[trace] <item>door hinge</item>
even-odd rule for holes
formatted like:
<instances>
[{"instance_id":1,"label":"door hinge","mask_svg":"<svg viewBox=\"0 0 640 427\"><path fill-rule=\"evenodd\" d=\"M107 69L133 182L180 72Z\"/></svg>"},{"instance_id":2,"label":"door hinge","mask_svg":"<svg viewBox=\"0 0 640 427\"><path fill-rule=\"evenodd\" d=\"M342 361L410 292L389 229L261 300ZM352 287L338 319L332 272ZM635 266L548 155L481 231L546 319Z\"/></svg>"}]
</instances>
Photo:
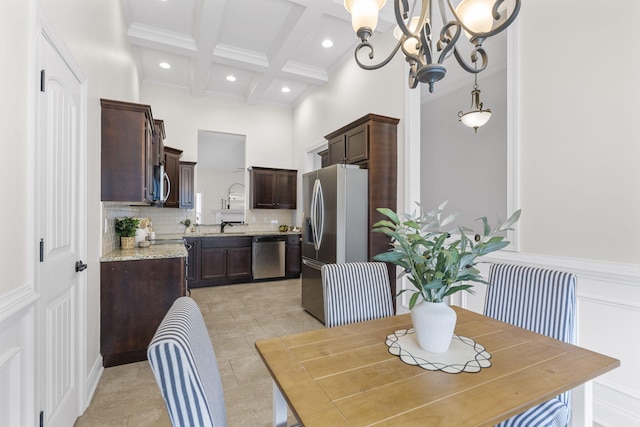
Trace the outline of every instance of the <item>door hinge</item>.
<instances>
[{"instance_id":1,"label":"door hinge","mask_svg":"<svg viewBox=\"0 0 640 427\"><path fill-rule=\"evenodd\" d=\"M42 69L40 75L40 90L41 92L45 92L45 71L46 70Z\"/></svg>"},{"instance_id":2,"label":"door hinge","mask_svg":"<svg viewBox=\"0 0 640 427\"><path fill-rule=\"evenodd\" d=\"M39 418L39 427L44 427L44 411L40 411Z\"/></svg>"},{"instance_id":3,"label":"door hinge","mask_svg":"<svg viewBox=\"0 0 640 427\"><path fill-rule=\"evenodd\" d=\"M42 238L40 239L39 248L39 258L40 262L44 262L44 239Z\"/></svg>"}]
</instances>

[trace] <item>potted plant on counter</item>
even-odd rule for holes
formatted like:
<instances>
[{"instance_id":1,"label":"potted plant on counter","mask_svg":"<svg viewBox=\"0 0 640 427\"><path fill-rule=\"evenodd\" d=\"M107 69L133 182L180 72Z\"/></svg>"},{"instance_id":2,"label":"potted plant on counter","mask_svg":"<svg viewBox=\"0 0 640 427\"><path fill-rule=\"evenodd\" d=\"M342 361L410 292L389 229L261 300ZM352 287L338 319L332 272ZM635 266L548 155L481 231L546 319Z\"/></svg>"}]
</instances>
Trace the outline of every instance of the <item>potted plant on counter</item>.
<instances>
[{"instance_id":1,"label":"potted plant on counter","mask_svg":"<svg viewBox=\"0 0 640 427\"><path fill-rule=\"evenodd\" d=\"M476 233L471 229L460 226L448 231L443 229L454 221L458 214L447 215L443 220L442 214L448 202L444 202L435 210L425 213L420 209L419 215L398 214L387 208L379 208L378 211L389 219L380 221L374 224L374 232L384 233L392 239L392 248L387 252L374 256L374 260L392 263L404 269L399 277L406 276L415 289L409 301L412 321L420 347L429 352L443 352L447 350L451 341L456 321L456 312L444 303L444 298L462 290L471 291L473 281L487 284L476 267L478 258L505 247L510 243L500 234L510 230L520 217L520 210L516 211L507 221L491 228L486 217L482 218L483 233ZM403 288L398 294L409 291Z\"/></svg>"},{"instance_id":2,"label":"potted plant on counter","mask_svg":"<svg viewBox=\"0 0 640 427\"><path fill-rule=\"evenodd\" d=\"M120 237L121 247L123 249L133 249L135 246L135 236L140 220L136 218L130 217L125 217L121 218L115 218L115 230L116 234Z\"/></svg>"}]
</instances>

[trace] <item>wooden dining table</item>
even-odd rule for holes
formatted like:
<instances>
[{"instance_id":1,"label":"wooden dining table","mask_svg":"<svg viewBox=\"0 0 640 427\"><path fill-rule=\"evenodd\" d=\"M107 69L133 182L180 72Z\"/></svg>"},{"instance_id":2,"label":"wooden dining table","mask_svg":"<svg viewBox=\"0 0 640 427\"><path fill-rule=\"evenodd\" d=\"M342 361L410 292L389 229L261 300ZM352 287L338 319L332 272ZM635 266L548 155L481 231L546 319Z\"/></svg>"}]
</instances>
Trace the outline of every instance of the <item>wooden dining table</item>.
<instances>
[{"instance_id":1,"label":"wooden dining table","mask_svg":"<svg viewBox=\"0 0 640 427\"><path fill-rule=\"evenodd\" d=\"M458 307L453 307L457 314L456 334L473 339L490 353L491 365L476 372L449 373L429 370L403 362L398 356L390 353L385 339L389 334L412 327L410 315L406 314L333 328L321 329L298 334L257 341L255 345L273 379L274 426L286 426L288 406L298 421L305 427L368 426L491 426L571 389L584 402L574 405L573 426L588 425L591 405L589 384L592 379L620 366L619 360L538 334Z\"/></svg>"}]
</instances>

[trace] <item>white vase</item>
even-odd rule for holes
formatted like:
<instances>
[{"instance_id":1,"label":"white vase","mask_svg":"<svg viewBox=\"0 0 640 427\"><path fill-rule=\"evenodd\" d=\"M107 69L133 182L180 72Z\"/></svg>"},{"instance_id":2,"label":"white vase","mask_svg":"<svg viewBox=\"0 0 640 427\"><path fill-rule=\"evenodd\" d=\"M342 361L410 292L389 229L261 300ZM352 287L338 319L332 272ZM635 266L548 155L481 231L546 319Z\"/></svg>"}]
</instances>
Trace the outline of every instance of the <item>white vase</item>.
<instances>
[{"instance_id":1,"label":"white vase","mask_svg":"<svg viewBox=\"0 0 640 427\"><path fill-rule=\"evenodd\" d=\"M411 312L412 321L419 346L426 351L434 353L441 353L447 351L451 342L457 318L455 311L445 303L441 302L438 303L422 301L414 306Z\"/></svg>"}]
</instances>

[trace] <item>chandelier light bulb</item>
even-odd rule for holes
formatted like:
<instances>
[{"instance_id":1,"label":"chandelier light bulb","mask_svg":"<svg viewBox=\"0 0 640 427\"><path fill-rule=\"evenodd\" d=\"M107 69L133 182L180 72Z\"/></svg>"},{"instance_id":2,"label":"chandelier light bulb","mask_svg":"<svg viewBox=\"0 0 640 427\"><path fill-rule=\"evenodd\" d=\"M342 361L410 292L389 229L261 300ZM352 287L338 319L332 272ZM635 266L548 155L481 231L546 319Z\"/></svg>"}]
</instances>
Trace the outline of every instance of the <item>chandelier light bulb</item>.
<instances>
[{"instance_id":1,"label":"chandelier light bulb","mask_svg":"<svg viewBox=\"0 0 640 427\"><path fill-rule=\"evenodd\" d=\"M464 25L476 34L481 33L486 33L492 30L494 21L492 11L494 0L464 0L456 7L456 12ZM465 31L468 38L471 38L471 35Z\"/></svg>"},{"instance_id":2,"label":"chandelier light bulb","mask_svg":"<svg viewBox=\"0 0 640 427\"><path fill-rule=\"evenodd\" d=\"M419 54L418 44L419 46L419 39L414 37L408 37L403 44L404 49L409 53L415 55ZM419 21L419 17L413 17L407 26L410 31L415 35ZM404 34L398 24L396 26L393 33L396 40L400 40Z\"/></svg>"},{"instance_id":3,"label":"chandelier light bulb","mask_svg":"<svg viewBox=\"0 0 640 427\"><path fill-rule=\"evenodd\" d=\"M366 34L365 40L371 35L377 26L379 10L384 6L386 0L345 0L344 3L345 8L352 14L352 26L361 39L365 36L362 35L363 29Z\"/></svg>"}]
</instances>

